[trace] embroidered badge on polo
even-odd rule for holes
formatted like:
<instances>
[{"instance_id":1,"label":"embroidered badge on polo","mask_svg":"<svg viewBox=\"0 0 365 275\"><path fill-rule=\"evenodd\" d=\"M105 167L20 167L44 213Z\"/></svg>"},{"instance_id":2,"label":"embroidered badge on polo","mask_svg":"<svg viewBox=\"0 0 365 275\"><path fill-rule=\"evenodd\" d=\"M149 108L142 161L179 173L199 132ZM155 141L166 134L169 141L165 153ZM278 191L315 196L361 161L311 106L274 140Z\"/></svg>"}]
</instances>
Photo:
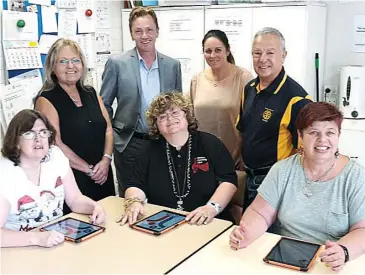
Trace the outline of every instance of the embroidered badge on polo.
<instances>
[{"instance_id":1,"label":"embroidered badge on polo","mask_svg":"<svg viewBox=\"0 0 365 275\"><path fill-rule=\"evenodd\" d=\"M198 157L194 158L194 161L192 165L192 170L193 174L196 174L198 171L199 170L206 172L209 171L209 165L208 160L204 157Z\"/></svg>"},{"instance_id":2,"label":"embroidered badge on polo","mask_svg":"<svg viewBox=\"0 0 365 275\"><path fill-rule=\"evenodd\" d=\"M268 108L265 108L265 110L262 115L262 119L264 122L268 122L268 121L272 116L272 114L273 110Z\"/></svg>"}]
</instances>

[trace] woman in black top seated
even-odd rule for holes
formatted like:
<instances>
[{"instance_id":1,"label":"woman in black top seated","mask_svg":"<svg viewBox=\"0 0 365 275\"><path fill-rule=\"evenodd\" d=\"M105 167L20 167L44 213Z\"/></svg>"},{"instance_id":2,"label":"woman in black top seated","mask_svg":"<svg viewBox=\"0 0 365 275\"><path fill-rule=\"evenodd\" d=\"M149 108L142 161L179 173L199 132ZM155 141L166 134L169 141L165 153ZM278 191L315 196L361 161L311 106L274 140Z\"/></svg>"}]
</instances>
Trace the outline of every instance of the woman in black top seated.
<instances>
[{"instance_id":1,"label":"woman in black top seated","mask_svg":"<svg viewBox=\"0 0 365 275\"><path fill-rule=\"evenodd\" d=\"M222 142L216 137L208 133L197 131L198 126L190 100L180 93L164 93L154 99L147 113L147 117L150 125L150 134L158 138L151 142L147 150L139 156L126 187L125 197L126 201L126 209L125 214L121 221L122 224L135 222L139 214L143 214L143 205L146 197L150 203L191 212L187 218L191 223L199 225L208 223L215 217L229 220L233 220L228 210L228 205L237 188L237 178L232 157Z\"/></svg>"}]
</instances>

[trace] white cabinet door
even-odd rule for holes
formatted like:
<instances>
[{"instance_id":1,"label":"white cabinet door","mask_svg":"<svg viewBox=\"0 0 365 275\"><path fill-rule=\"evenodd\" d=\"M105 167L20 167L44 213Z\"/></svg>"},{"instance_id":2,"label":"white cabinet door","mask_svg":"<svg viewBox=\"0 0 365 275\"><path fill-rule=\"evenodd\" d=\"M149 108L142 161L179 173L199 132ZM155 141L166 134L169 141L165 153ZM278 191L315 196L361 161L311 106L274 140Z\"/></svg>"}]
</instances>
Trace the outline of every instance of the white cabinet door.
<instances>
[{"instance_id":1,"label":"white cabinet door","mask_svg":"<svg viewBox=\"0 0 365 275\"><path fill-rule=\"evenodd\" d=\"M224 31L228 38L233 56L234 56L236 65L252 71L252 58L251 54L252 36L252 8L244 7L231 8L219 7L220 8L212 7L207 7L205 13L205 33L213 29L218 29ZM205 64L205 68L209 65Z\"/></svg>"},{"instance_id":2,"label":"white cabinet door","mask_svg":"<svg viewBox=\"0 0 365 275\"><path fill-rule=\"evenodd\" d=\"M356 160L358 162L363 166L365 167L365 132L361 131L353 130L342 129L341 136L340 135L339 149L340 153L346 155L351 158Z\"/></svg>"},{"instance_id":3,"label":"white cabinet door","mask_svg":"<svg viewBox=\"0 0 365 275\"><path fill-rule=\"evenodd\" d=\"M286 72L301 85L305 87L306 50L307 28L306 6L282 6L280 7L258 7L253 9L253 36L259 30L265 27L272 27L278 29L283 35L286 41L286 49L288 53L284 65ZM313 65L314 63L314 56L313 58Z\"/></svg>"}]
</instances>

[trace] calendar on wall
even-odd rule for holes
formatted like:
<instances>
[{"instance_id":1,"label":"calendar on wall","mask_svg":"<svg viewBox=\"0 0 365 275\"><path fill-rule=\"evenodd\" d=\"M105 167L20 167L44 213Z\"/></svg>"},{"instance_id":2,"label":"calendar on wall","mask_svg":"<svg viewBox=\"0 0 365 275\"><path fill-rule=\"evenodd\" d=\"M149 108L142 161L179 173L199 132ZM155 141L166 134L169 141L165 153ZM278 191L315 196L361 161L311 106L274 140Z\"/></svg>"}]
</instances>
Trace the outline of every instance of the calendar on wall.
<instances>
[{"instance_id":1,"label":"calendar on wall","mask_svg":"<svg viewBox=\"0 0 365 275\"><path fill-rule=\"evenodd\" d=\"M6 69L9 70L23 69L42 68L41 56L37 41L3 41L3 45L6 64Z\"/></svg>"}]
</instances>

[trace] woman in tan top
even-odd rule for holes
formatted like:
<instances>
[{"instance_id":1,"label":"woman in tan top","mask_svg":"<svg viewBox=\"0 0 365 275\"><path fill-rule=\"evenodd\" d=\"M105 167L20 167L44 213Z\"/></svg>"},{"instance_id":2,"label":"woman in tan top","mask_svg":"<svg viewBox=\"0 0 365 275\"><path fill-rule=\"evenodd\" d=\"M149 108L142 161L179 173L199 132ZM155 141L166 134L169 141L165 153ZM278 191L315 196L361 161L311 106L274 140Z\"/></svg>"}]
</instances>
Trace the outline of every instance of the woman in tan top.
<instances>
[{"instance_id":1,"label":"woman in tan top","mask_svg":"<svg viewBox=\"0 0 365 275\"><path fill-rule=\"evenodd\" d=\"M195 114L199 122L199 128L203 131L216 135L225 145L231 154L236 164L239 164L241 158L240 153L240 135L235 126L236 120L239 114L243 91L245 86L253 77L249 71L234 65L234 60L226 34L222 31L218 30L211 30L206 33L203 39L202 43L205 59L209 67L204 71L198 74L192 79L190 93L195 109Z\"/></svg>"}]
</instances>

